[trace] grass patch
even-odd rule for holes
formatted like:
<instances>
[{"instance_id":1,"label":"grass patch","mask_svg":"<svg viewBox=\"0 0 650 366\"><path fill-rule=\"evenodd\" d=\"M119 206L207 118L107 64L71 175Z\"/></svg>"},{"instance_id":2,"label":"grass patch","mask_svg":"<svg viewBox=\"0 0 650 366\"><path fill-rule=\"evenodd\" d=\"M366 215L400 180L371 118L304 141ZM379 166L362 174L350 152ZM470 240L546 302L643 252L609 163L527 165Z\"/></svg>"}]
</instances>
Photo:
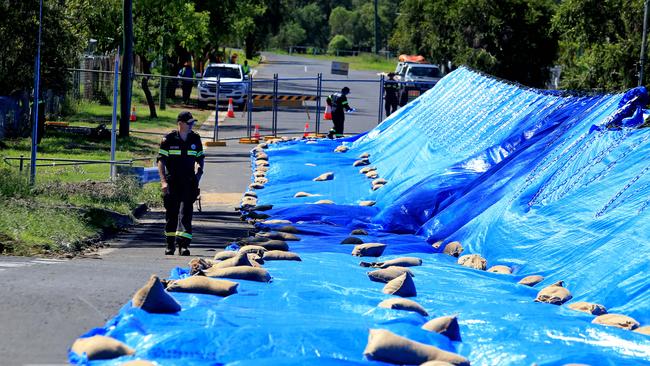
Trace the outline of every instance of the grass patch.
<instances>
[{"instance_id":1,"label":"grass patch","mask_svg":"<svg viewBox=\"0 0 650 366\"><path fill-rule=\"evenodd\" d=\"M368 53L362 53L357 56L344 56L322 55L300 54L294 53L293 56L300 57L322 60L331 61L347 62L352 70L385 72L390 72L394 71L397 64L397 58L387 59L384 57ZM274 50L273 52L280 54L289 55L288 52L281 50Z\"/></svg>"}]
</instances>

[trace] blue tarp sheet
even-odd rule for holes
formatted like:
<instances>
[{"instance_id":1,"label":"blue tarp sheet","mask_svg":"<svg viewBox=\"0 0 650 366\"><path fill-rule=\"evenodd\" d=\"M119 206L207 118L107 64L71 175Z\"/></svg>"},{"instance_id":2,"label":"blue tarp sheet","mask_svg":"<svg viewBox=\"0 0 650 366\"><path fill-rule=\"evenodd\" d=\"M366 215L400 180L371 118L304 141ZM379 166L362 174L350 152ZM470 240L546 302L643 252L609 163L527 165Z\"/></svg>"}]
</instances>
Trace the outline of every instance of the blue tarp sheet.
<instances>
[{"instance_id":1,"label":"blue tarp sheet","mask_svg":"<svg viewBox=\"0 0 650 366\"><path fill-rule=\"evenodd\" d=\"M461 354L477 365L560 365L571 362L598 365L634 365L650 363L650 336L616 328L592 324L593 316L566 307L533 302L538 290L561 279L574 296L570 302L585 301L606 305L608 311L634 317L642 326L650 323L650 128L632 128L642 123L647 96L642 88L615 95L576 95L528 89L461 68L446 76L432 89L365 134L338 140L297 141L269 145L269 183L258 192L259 204L273 204L272 219L290 219L299 230L300 241L288 243L303 258L302 262L265 262L274 280L267 284L240 281L239 293L226 298L173 293L184 309L176 315L149 314L128 304L104 326L86 334L108 334L137 349L136 355L109 361L93 361L92 365L117 365L129 359L150 359L162 365L337 365L382 364L364 359L363 352L370 328L385 328L408 338ZM377 303L391 296L381 293L382 283L370 282L358 258L350 255L352 246L338 244L355 228L365 228L370 234L359 238L388 245L381 260L407 255L421 257L424 265L412 268L418 295L414 298L431 316L378 308ZM514 269L512 276L464 268L430 244L439 241L461 241L467 253L481 254L489 266L503 264ZM457 343L419 328L429 318L457 313L463 341ZM388 183L377 191L353 163L361 153L369 153L371 164ZM531 274L545 275L545 281L531 288L516 283ZM334 172L334 180L317 183L311 179L325 172ZM186 269L173 269L171 278L186 277ZM359 207L362 200L375 200L375 207ZM351 149L344 153L332 152L341 143ZM299 190L319 196L293 198ZM335 204L310 204L321 199L333 200ZM70 362L86 363L71 353Z\"/></svg>"}]
</instances>

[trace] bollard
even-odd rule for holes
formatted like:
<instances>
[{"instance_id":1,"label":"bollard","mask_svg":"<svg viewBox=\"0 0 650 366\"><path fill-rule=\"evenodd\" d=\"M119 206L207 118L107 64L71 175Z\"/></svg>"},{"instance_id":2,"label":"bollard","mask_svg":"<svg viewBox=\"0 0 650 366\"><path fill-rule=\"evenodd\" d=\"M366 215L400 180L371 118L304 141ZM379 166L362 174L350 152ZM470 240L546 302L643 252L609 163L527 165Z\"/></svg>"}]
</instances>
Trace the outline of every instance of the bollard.
<instances>
[{"instance_id":1,"label":"bollard","mask_svg":"<svg viewBox=\"0 0 650 366\"><path fill-rule=\"evenodd\" d=\"M165 110L166 108L166 79L162 76L160 77L159 96L159 106L160 110Z\"/></svg>"}]
</instances>

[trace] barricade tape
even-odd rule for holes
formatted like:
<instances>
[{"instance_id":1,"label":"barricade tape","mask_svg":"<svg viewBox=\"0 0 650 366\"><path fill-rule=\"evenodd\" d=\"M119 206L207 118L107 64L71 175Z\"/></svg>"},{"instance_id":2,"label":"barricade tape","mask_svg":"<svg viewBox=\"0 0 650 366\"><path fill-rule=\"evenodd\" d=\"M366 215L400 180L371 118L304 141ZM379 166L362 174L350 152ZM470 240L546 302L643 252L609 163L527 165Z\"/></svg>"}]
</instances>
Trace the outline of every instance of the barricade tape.
<instances>
[{"instance_id":1,"label":"barricade tape","mask_svg":"<svg viewBox=\"0 0 650 366\"><path fill-rule=\"evenodd\" d=\"M307 95L277 95L277 100L282 101L313 101L317 100L317 96ZM273 94L253 94L253 100L273 100Z\"/></svg>"}]
</instances>

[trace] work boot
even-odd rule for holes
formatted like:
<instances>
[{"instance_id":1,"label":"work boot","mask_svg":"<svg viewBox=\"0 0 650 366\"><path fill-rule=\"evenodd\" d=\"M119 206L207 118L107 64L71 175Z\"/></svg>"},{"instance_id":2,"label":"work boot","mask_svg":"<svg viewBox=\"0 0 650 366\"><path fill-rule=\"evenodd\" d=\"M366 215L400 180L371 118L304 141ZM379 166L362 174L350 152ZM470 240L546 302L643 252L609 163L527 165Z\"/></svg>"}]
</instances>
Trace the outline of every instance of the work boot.
<instances>
[{"instance_id":1,"label":"work boot","mask_svg":"<svg viewBox=\"0 0 650 366\"><path fill-rule=\"evenodd\" d=\"M182 256L190 256L190 252L187 246L179 246L179 255Z\"/></svg>"},{"instance_id":2,"label":"work boot","mask_svg":"<svg viewBox=\"0 0 650 366\"><path fill-rule=\"evenodd\" d=\"M175 247L174 243L167 243L167 246L165 251L165 255L173 255L175 251Z\"/></svg>"}]
</instances>

